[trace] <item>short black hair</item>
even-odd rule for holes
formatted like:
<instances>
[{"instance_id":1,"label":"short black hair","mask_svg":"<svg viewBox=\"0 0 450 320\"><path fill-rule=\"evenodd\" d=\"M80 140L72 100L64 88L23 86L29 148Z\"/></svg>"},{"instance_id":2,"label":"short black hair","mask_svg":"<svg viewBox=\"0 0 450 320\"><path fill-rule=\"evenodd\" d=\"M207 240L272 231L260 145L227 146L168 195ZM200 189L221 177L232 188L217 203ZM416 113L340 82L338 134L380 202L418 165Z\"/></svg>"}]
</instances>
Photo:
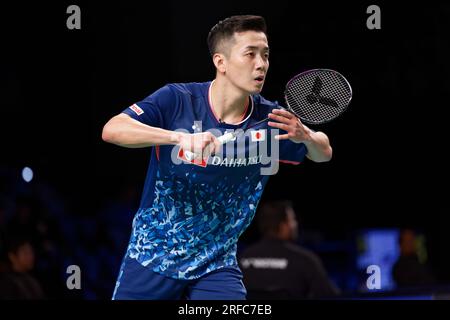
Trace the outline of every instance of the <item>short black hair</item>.
<instances>
[{"instance_id":1,"label":"short black hair","mask_svg":"<svg viewBox=\"0 0 450 320\"><path fill-rule=\"evenodd\" d=\"M293 207L293 202L286 200L278 200L276 201L269 201L261 204L258 210L257 217L258 225L261 235L266 236L278 232L280 226L283 222L287 221L288 215L288 209Z\"/></svg>"},{"instance_id":2,"label":"short black hair","mask_svg":"<svg viewBox=\"0 0 450 320\"><path fill-rule=\"evenodd\" d=\"M217 51L221 41L231 39L236 32L253 31L262 32L266 34L266 23L264 18L260 16L250 15L235 15L218 22L210 31L208 35L207 40L209 51L212 57Z\"/></svg>"},{"instance_id":3,"label":"short black hair","mask_svg":"<svg viewBox=\"0 0 450 320\"><path fill-rule=\"evenodd\" d=\"M21 247L27 244L31 244L30 238L23 234L14 234L16 235L9 234L4 240L5 244L4 245L5 249L5 253L10 253L17 254L17 253Z\"/></svg>"}]
</instances>

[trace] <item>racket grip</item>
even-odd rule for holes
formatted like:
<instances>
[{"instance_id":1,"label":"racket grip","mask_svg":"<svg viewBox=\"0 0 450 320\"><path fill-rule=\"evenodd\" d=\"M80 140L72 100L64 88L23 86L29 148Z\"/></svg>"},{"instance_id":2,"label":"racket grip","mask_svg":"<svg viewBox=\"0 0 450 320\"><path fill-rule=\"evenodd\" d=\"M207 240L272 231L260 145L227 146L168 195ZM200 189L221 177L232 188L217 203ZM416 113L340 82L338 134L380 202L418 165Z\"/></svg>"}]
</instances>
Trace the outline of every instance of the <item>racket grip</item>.
<instances>
[{"instance_id":1,"label":"racket grip","mask_svg":"<svg viewBox=\"0 0 450 320\"><path fill-rule=\"evenodd\" d=\"M221 144L225 144L234 139L236 135L234 132L229 132L217 138Z\"/></svg>"},{"instance_id":2,"label":"racket grip","mask_svg":"<svg viewBox=\"0 0 450 320\"><path fill-rule=\"evenodd\" d=\"M234 139L236 135L234 134L236 133L229 132L217 138L218 140L221 144L225 144ZM184 153L186 157L187 160L192 160L197 157L197 154L193 153L195 152L188 151L184 151Z\"/></svg>"}]
</instances>

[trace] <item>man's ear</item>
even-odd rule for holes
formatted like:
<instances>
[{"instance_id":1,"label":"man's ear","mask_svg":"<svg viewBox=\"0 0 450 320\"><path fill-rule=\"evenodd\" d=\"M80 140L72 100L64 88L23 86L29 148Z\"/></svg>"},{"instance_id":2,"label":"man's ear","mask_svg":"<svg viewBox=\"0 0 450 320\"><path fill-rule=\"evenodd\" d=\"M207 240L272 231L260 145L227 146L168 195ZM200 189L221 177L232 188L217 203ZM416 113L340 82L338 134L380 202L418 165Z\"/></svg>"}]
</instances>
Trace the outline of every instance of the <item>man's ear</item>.
<instances>
[{"instance_id":1,"label":"man's ear","mask_svg":"<svg viewBox=\"0 0 450 320\"><path fill-rule=\"evenodd\" d=\"M219 53L215 53L213 56L213 61L216 68L220 73L224 74L226 71L226 59L224 55Z\"/></svg>"}]
</instances>

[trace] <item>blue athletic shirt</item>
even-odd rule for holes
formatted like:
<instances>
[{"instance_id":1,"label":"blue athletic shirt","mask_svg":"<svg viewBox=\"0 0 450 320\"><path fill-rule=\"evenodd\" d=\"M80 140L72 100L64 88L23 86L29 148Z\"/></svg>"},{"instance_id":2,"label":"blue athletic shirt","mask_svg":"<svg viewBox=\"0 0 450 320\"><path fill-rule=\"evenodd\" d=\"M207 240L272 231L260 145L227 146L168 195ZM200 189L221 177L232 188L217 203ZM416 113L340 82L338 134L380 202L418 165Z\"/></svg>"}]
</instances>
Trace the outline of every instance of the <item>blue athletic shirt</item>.
<instances>
[{"instance_id":1,"label":"blue athletic shirt","mask_svg":"<svg viewBox=\"0 0 450 320\"><path fill-rule=\"evenodd\" d=\"M261 168L265 166L255 151L264 143L269 143L273 140L271 128L265 122L259 126L249 129L254 134L242 134L238 139L245 139L245 144L239 144L237 139L221 154L210 156L206 168L183 161L174 162L172 152L179 153L179 146L164 145L153 148L140 205L133 221L132 233L127 251L127 255L160 274L177 279L196 279L207 273L225 266L237 266L236 253L238 239L253 219L259 200L270 175L261 175ZM223 123L217 119L210 104L209 93L211 82L199 83L168 84L141 101L125 109L123 113L145 124L173 131L181 129L191 133L203 132L214 128L222 133L239 129L244 129L259 121L265 119L271 110L278 107L276 103L268 101L258 94L252 95L242 123L235 125ZM307 152L306 145L293 143L289 140L281 140L279 144L279 162L300 163Z\"/></svg>"}]
</instances>

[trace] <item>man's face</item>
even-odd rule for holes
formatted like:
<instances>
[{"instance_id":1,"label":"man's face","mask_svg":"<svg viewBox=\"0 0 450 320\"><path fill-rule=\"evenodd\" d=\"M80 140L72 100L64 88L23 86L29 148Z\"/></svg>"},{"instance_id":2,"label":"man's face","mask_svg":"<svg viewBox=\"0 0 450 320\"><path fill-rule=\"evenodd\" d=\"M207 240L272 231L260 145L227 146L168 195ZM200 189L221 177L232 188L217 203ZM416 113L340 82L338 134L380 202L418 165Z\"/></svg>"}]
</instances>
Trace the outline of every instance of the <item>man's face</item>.
<instances>
[{"instance_id":1,"label":"man's face","mask_svg":"<svg viewBox=\"0 0 450 320\"><path fill-rule=\"evenodd\" d=\"M27 272L33 269L35 260L34 251L32 247L29 243L24 244L18 248L16 253L10 253L10 256L9 256L15 270L22 272Z\"/></svg>"},{"instance_id":2,"label":"man's face","mask_svg":"<svg viewBox=\"0 0 450 320\"><path fill-rule=\"evenodd\" d=\"M416 253L417 251L416 241L416 237L414 231L410 230L404 230L401 236L402 237L401 244L401 250L403 255L412 255Z\"/></svg>"},{"instance_id":3,"label":"man's face","mask_svg":"<svg viewBox=\"0 0 450 320\"><path fill-rule=\"evenodd\" d=\"M290 236L290 240L294 240L293 241L297 240L298 236L298 223L296 217L295 212L293 208L288 208L287 211L287 221L289 228Z\"/></svg>"},{"instance_id":4,"label":"man's face","mask_svg":"<svg viewBox=\"0 0 450 320\"><path fill-rule=\"evenodd\" d=\"M252 94L261 92L269 66L269 49L266 35L262 32L250 31L246 31L234 34L234 41L231 41L228 53L225 57L225 75L233 85L248 94Z\"/></svg>"}]
</instances>

